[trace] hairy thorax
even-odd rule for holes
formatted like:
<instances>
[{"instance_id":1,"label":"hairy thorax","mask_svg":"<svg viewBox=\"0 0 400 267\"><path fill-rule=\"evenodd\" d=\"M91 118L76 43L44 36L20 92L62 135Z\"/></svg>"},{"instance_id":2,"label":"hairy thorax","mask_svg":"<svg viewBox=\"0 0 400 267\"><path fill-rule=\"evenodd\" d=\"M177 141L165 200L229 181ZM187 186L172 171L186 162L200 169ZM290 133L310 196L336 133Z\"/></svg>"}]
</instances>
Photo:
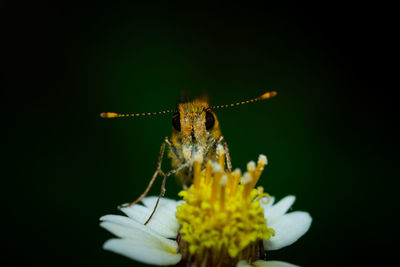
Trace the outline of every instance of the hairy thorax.
<instances>
[{"instance_id":1,"label":"hairy thorax","mask_svg":"<svg viewBox=\"0 0 400 267\"><path fill-rule=\"evenodd\" d=\"M188 163L188 167L180 171L176 174L178 179L183 184L190 184L193 176L192 173L192 168L194 157L198 154L205 160L212 159L215 155L215 142L221 135L217 119L212 112L215 121L212 129L207 129L206 124L206 109L208 111L209 106L207 102L199 99L192 102L179 104L178 110L180 118L180 131L173 128L173 131L171 140L177 151L170 151L169 156L172 160L172 164L174 168L186 163Z\"/></svg>"}]
</instances>

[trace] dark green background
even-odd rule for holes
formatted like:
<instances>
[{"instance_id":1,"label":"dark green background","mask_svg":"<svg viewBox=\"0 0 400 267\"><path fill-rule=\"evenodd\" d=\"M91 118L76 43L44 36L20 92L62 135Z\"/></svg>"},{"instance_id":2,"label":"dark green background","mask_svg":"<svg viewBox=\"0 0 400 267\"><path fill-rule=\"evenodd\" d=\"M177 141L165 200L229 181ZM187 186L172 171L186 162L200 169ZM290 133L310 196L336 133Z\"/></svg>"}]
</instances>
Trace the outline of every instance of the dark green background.
<instances>
[{"instance_id":1,"label":"dark green background","mask_svg":"<svg viewBox=\"0 0 400 267\"><path fill-rule=\"evenodd\" d=\"M240 6L200 6L195 7L128 3L119 5L104 2L93 5L17 4L2 4L6 66L3 115L5 154L7 158L3 180L4 213L1 220L8 225L3 230L6 259L13 265L68 266L135 266L139 264L126 258L102 250L102 243L112 236L98 226L98 218L105 214L118 214L117 205L134 200L144 189L154 170L161 141L171 133L171 115L121 120L105 120L98 118L101 111L134 112L150 112L174 108L182 91L188 90L194 98L207 91L212 104L225 104L256 97L268 90L278 90L278 98L242 107L215 111L229 146L234 167L245 168L247 161L256 160L260 153L267 154L269 161L260 182L268 193L280 198L292 193L298 197L293 210L306 210L313 216L311 230L294 245L268 254L270 259L283 260L305 266L390 265L396 243L394 214L398 209L396 198L397 145L393 140L398 119L394 114L395 97L390 96L396 85L388 80L397 73L390 67L393 25L390 7L353 4L288 4L278 7L270 4L248 8ZM179 188L174 179L168 179L166 197L176 198ZM150 193L158 195L158 182ZM168 158L163 169L170 168Z\"/></svg>"}]
</instances>

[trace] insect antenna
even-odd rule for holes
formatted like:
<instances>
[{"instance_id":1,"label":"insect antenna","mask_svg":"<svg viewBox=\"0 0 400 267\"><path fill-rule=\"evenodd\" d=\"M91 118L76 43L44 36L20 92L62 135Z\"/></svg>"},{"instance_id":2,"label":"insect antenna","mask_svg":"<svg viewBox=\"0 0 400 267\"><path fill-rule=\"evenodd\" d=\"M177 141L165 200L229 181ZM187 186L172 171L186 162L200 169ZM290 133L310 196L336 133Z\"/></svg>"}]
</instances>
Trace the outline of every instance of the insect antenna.
<instances>
[{"instance_id":1,"label":"insect antenna","mask_svg":"<svg viewBox=\"0 0 400 267\"><path fill-rule=\"evenodd\" d=\"M233 104L218 105L209 107L209 109L219 109L224 108L233 107L246 104L252 103L263 100L271 98L277 95L277 92L275 91L269 91L271 92L267 92L260 96L259 97L244 101L240 102L232 103Z\"/></svg>"},{"instance_id":2,"label":"insect antenna","mask_svg":"<svg viewBox=\"0 0 400 267\"><path fill-rule=\"evenodd\" d=\"M164 114L168 113L177 112L177 110L166 110L162 111L155 112L141 113L133 113L129 114L110 112L104 112L100 114L100 117L105 118L113 118L130 117L134 117L147 116Z\"/></svg>"}]
</instances>

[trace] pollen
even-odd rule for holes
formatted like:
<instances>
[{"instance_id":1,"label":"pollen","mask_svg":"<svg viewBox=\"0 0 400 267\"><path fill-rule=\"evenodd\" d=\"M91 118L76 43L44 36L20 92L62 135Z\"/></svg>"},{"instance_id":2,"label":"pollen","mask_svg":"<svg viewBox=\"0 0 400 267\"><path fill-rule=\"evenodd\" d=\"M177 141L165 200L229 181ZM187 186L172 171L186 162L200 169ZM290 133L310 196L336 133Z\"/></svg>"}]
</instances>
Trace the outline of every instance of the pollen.
<instances>
[{"instance_id":1,"label":"pollen","mask_svg":"<svg viewBox=\"0 0 400 267\"><path fill-rule=\"evenodd\" d=\"M243 259L257 260L263 239L269 239L274 235L274 231L268 227L260 202L263 197L270 197L263 190L261 186L254 188L266 164L266 156L260 156L257 164L250 162L247 166L247 171L242 175L239 169L232 171L224 170L224 166L220 159L224 153L222 149L218 149L218 162L208 162L202 171L200 158L194 161L194 184L187 190L183 190L179 194L186 202L177 208L176 216L180 225L180 251L184 258L190 258L192 262L202 262L209 266L221 266L221 261L237 262Z\"/></svg>"}]
</instances>

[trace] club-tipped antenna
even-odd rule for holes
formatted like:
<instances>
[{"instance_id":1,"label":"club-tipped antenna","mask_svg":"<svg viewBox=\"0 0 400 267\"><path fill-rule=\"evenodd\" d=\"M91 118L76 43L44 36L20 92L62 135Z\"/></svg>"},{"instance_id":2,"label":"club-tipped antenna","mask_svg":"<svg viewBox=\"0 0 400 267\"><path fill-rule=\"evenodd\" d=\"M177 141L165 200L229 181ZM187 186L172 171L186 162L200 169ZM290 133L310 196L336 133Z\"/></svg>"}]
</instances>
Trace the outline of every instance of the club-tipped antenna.
<instances>
[{"instance_id":1,"label":"club-tipped antenna","mask_svg":"<svg viewBox=\"0 0 400 267\"><path fill-rule=\"evenodd\" d=\"M230 104L220 105L212 106L208 108L210 109L219 109L224 108L233 107L246 104L253 103L262 100L268 99L273 97L277 95L277 92L275 91L269 91L271 92L267 92L260 96L256 98L251 99L246 101L238 102Z\"/></svg>"},{"instance_id":2,"label":"club-tipped antenna","mask_svg":"<svg viewBox=\"0 0 400 267\"><path fill-rule=\"evenodd\" d=\"M164 114L168 113L177 112L176 110L165 110L163 111L154 112L142 113L134 113L128 114L122 113L108 112L104 112L100 114L100 117L105 118L112 118L131 117L135 117L148 116Z\"/></svg>"}]
</instances>

